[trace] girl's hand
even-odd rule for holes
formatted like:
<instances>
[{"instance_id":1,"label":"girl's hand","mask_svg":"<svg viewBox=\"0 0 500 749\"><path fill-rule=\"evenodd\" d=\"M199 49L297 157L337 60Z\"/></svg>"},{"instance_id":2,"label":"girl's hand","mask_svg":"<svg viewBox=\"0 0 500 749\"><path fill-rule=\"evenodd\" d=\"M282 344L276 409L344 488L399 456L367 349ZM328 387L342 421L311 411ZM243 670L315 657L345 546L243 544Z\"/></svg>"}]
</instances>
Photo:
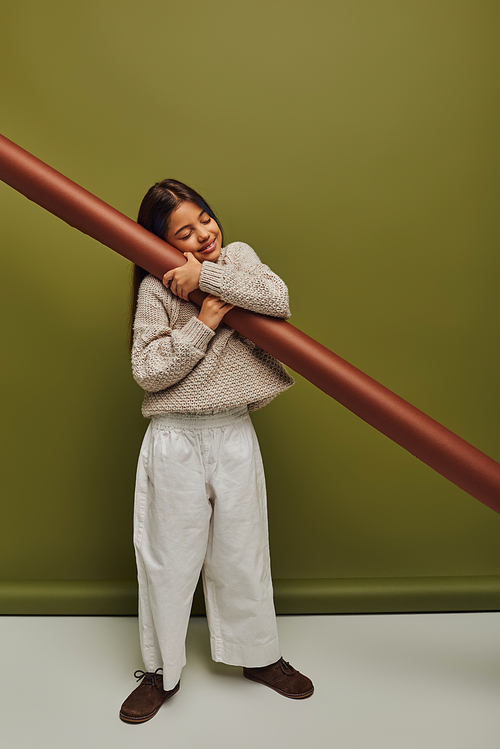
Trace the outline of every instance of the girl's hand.
<instances>
[{"instance_id":1,"label":"girl's hand","mask_svg":"<svg viewBox=\"0 0 500 749\"><path fill-rule=\"evenodd\" d=\"M197 318L208 327L215 331L218 326L227 312L234 308L234 305L227 303L220 299L212 295L207 295L203 301L201 309Z\"/></svg>"},{"instance_id":2,"label":"girl's hand","mask_svg":"<svg viewBox=\"0 0 500 749\"><path fill-rule=\"evenodd\" d=\"M201 271L201 263L189 252L183 253L187 259L186 264L169 271L163 276L162 283L176 295L184 300L188 300L188 296L193 290L198 289Z\"/></svg>"}]
</instances>

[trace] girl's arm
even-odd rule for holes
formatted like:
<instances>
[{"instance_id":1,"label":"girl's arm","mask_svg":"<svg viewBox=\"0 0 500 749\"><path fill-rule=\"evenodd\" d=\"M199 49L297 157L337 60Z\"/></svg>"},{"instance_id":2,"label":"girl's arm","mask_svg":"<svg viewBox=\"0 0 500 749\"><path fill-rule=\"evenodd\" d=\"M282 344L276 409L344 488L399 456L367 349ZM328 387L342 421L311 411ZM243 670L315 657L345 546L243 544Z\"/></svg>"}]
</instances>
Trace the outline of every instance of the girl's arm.
<instances>
[{"instance_id":1,"label":"girl's arm","mask_svg":"<svg viewBox=\"0 0 500 749\"><path fill-rule=\"evenodd\" d=\"M227 247L226 264L217 264L206 261L201 264L199 288L231 304L260 313L282 318L290 317L288 297L288 290L281 278L271 271L269 267L263 264L250 246L240 242L235 242Z\"/></svg>"},{"instance_id":2,"label":"girl's arm","mask_svg":"<svg viewBox=\"0 0 500 749\"><path fill-rule=\"evenodd\" d=\"M158 392L176 383L186 376L204 356L209 342L215 334L213 330L194 316L180 329L173 330L170 326L170 319L164 303L167 292L158 279L148 276L142 282L139 292L137 309L134 324L134 339L132 351L132 367L134 379L145 391Z\"/></svg>"}]
</instances>

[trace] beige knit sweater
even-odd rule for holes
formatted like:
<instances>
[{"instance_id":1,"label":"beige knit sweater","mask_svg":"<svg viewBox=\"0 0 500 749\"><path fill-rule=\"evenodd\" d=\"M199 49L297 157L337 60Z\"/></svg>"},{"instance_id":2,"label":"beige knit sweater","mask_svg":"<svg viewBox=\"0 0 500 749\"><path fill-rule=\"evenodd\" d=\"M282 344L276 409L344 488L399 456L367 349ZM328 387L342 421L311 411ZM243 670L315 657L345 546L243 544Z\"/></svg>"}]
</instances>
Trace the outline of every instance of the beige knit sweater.
<instances>
[{"instance_id":1,"label":"beige knit sweater","mask_svg":"<svg viewBox=\"0 0 500 749\"><path fill-rule=\"evenodd\" d=\"M281 363L223 323L214 332L198 319L199 308L195 304L178 298L155 277L148 274L140 286L134 329L132 364L134 380L146 391L141 412L148 417L170 412L191 412L219 410L245 405L251 410L259 409L293 384L293 380ZM287 287L282 280L261 262L252 248L242 242L235 242L222 249L216 263L205 261L202 265L199 288L237 306L272 316L286 318L290 316Z\"/></svg>"}]
</instances>

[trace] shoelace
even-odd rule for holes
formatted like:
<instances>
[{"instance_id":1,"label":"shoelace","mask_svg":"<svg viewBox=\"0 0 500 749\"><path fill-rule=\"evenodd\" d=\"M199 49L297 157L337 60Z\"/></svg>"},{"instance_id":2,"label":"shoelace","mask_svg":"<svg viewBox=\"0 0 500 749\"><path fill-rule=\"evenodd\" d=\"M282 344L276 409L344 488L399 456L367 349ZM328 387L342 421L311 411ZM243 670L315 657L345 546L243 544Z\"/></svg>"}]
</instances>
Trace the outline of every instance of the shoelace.
<instances>
[{"instance_id":1,"label":"shoelace","mask_svg":"<svg viewBox=\"0 0 500 749\"><path fill-rule=\"evenodd\" d=\"M135 670L134 675L137 681L144 679L144 684L155 685L157 684L157 679L162 677L158 672L162 671L162 668L158 668L155 672L145 672L141 670Z\"/></svg>"},{"instance_id":2,"label":"shoelace","mask_svg":"<svg viewBox=\"0 0 500 749\"><path fill-rule=\"evenodd\" d=\"M276 668L280 667L283 674L287 675L291 675L295 674L296 670L291 666L289 662L287 662L282 658L281 657L277 664Z\"/></svg>"}]
</instances>

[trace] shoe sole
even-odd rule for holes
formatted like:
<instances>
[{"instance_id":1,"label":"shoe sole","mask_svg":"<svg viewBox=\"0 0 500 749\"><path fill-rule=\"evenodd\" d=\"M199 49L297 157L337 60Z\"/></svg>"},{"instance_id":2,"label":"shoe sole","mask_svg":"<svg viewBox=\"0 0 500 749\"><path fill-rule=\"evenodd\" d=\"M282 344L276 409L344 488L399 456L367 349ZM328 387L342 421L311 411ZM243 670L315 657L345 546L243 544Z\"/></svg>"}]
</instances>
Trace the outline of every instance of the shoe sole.
<instances>
[{"instance_id":1,"label":"shoe sole","mask_svg":"<svg viewBox=\"0 0 500 749\"><path fill-rule=\"evenodd\" d=\"M293 699L304 699L312 695L314 691L314 687L310 690L304 693L296 694L292 694L285 692L277 687L272 685L267 682L255 677L248 675L244 673L244 677L257 683L262 684L275 691L281 695Z\"/></svg>"},{"instance_id":2,"label":"shoe sole","mask_svg":"<svg viewBox=\"0 0 500 749\"><path fill-rule=\"evenodd\" d=\"M133 724L146 722L154 717L158 712L164 703L171 697L178 692L180 687L180 683L178 683L163 700L157 708L151 713L146 716L142 716L139 718L133 718L123 715L120 710L119 716L122 721Z\"/></svg>"}]
</instances>

